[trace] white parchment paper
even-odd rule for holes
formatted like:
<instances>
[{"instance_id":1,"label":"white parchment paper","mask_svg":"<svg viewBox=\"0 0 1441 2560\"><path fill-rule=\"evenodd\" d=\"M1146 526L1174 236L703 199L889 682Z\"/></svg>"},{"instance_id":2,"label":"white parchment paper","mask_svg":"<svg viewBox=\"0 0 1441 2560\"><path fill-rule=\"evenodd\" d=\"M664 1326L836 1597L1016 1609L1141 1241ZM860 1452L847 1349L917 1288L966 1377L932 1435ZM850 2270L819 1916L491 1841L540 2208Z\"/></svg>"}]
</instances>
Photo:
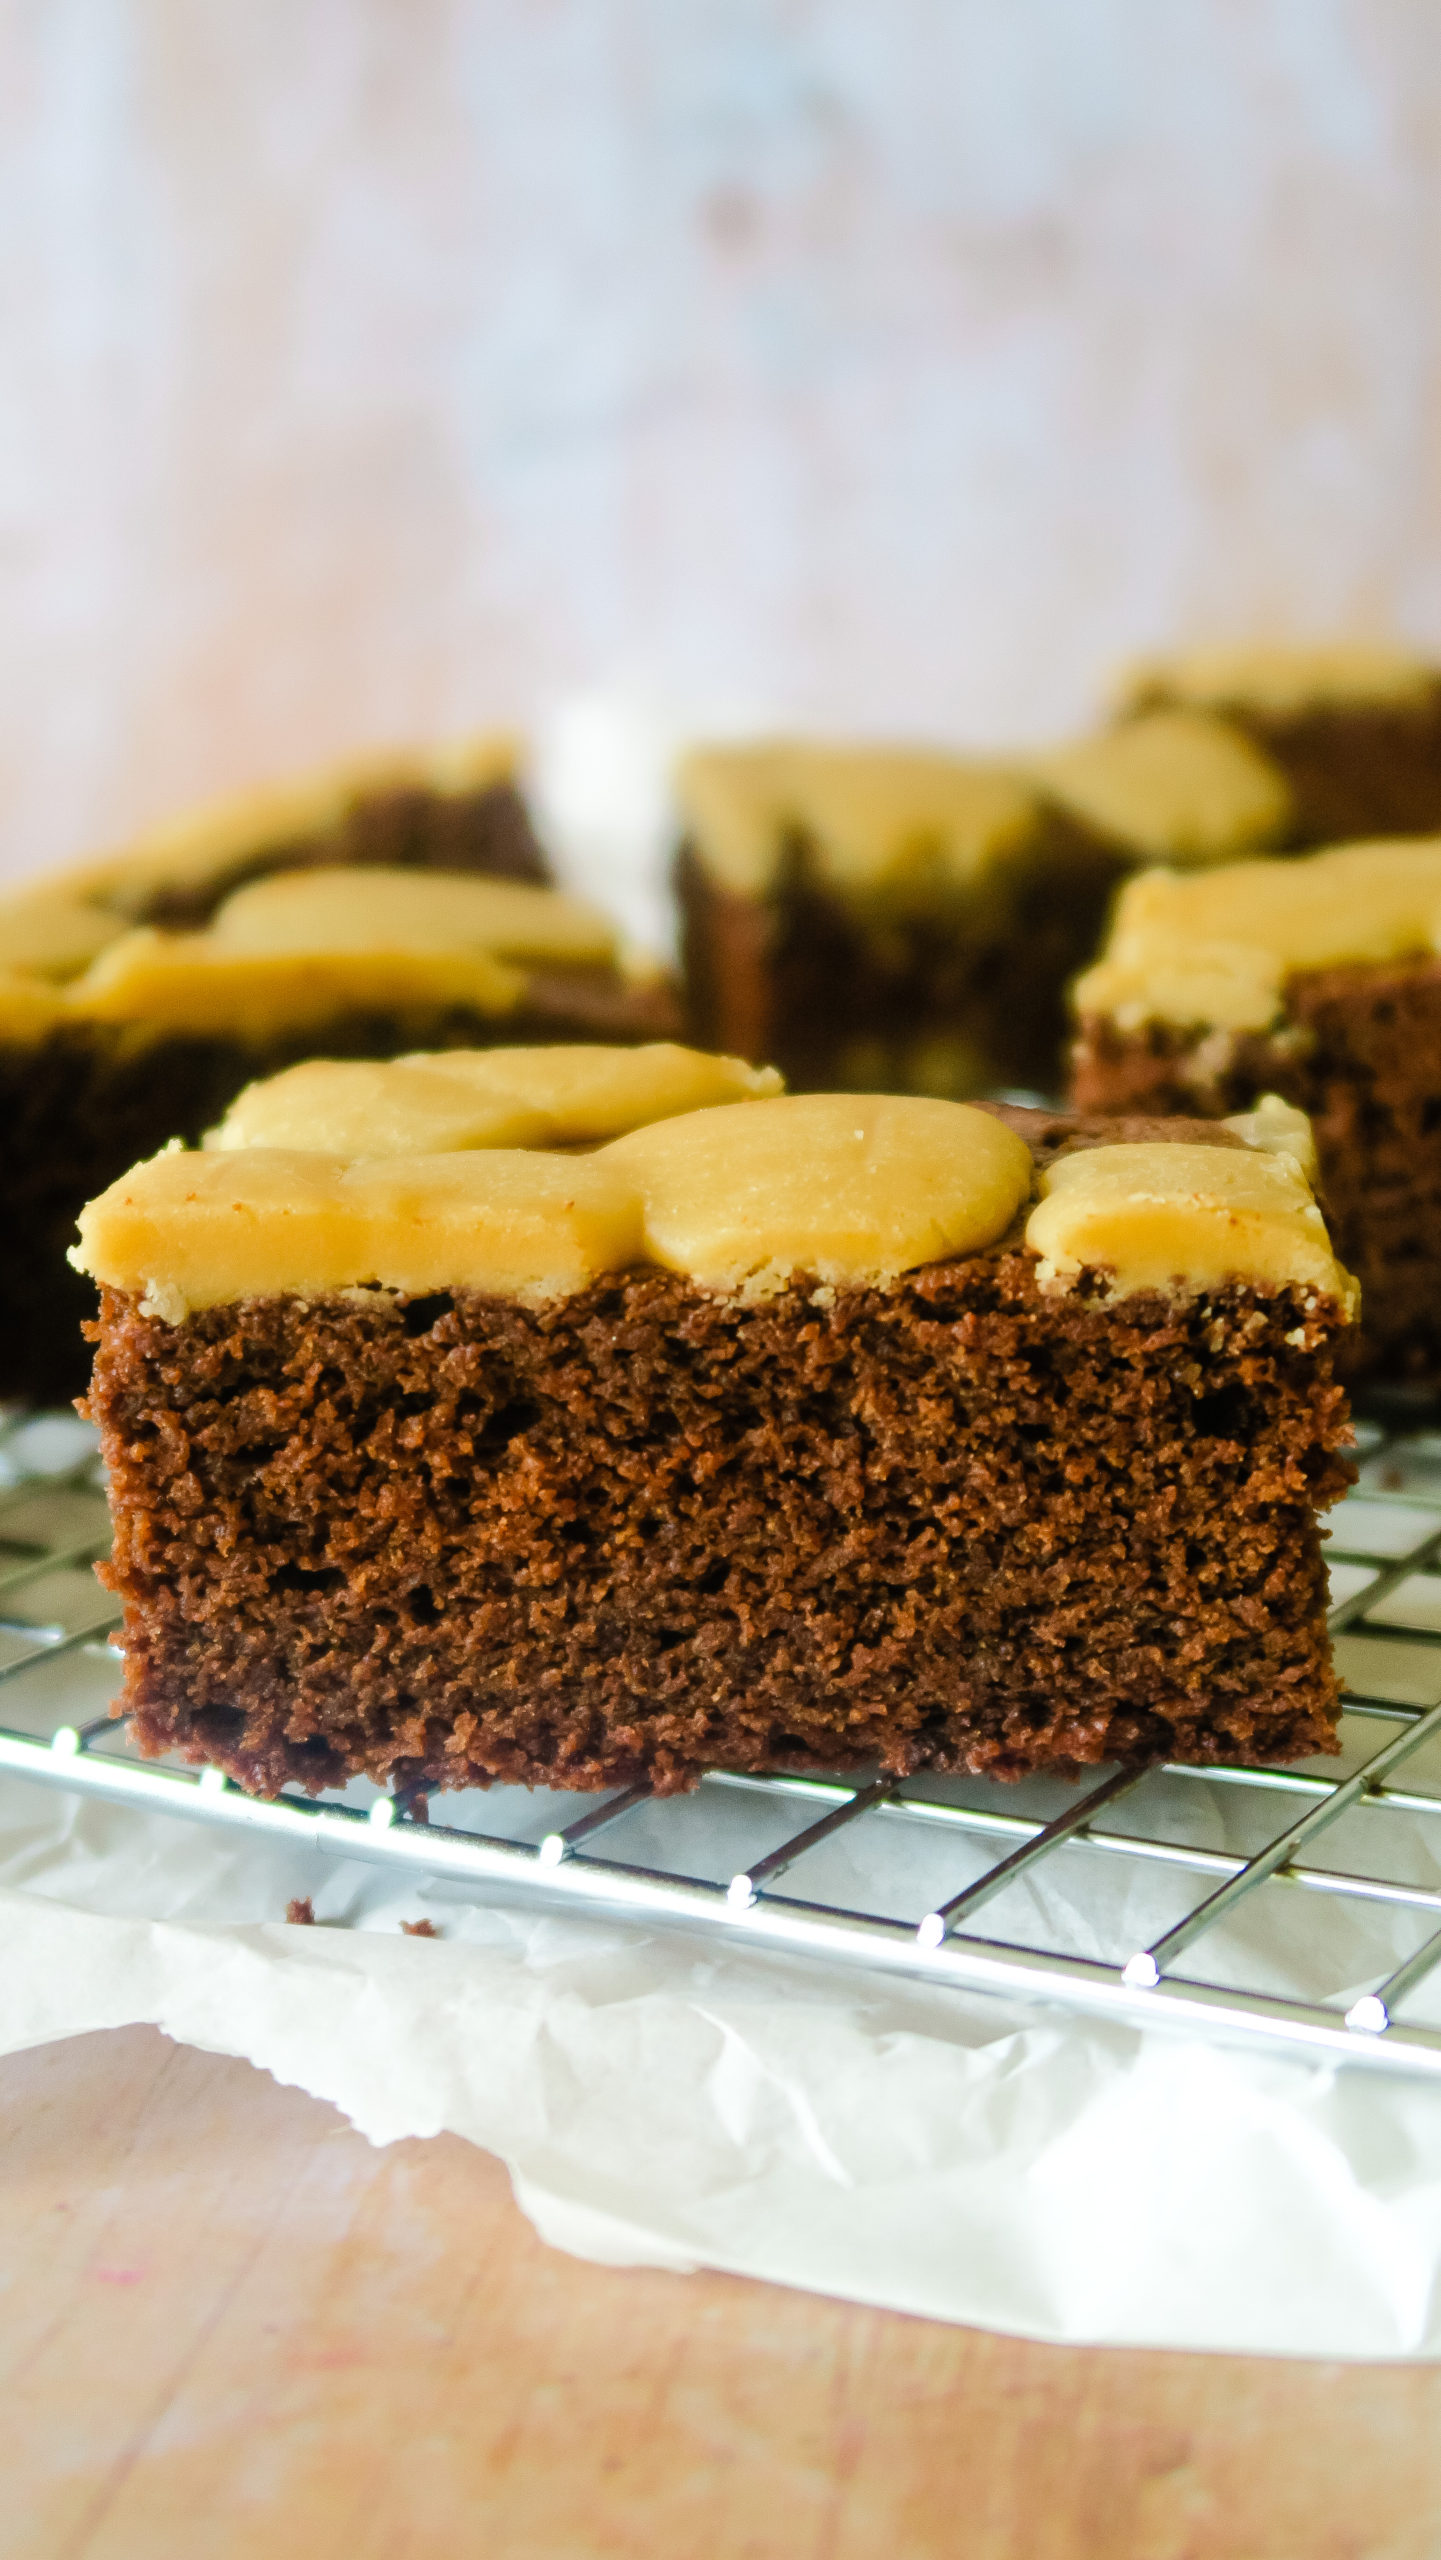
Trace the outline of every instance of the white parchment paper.
<instances>
[{"instance_id":1,"label":"white parchment paper","mask_svg":"<svg viewBox=\"0 0 1441 2560\"><path fill-rule=\"evenodd\" d=\"M374 2142L452 2130L504 2159L523 2210L554 2245L615 2264L719 2267L870 2303L1049 2338L1380 2358L1441 2352L1441 2090L1082 2023L877 1978L854 1978L637 1928L474 1906L446 1885L399 1884L374 1870L9 1781L0 1788L0 2050L138 2020L205 2049L240 2055L335 2105ZM1294 1893L1296 1967L1329 1906ZM311 1895L320 1926L288 1927L281 1916L291 1895ZM398 1923L429 1914L441 1941L406 1938Z\"/></svg>"}]
</instances>

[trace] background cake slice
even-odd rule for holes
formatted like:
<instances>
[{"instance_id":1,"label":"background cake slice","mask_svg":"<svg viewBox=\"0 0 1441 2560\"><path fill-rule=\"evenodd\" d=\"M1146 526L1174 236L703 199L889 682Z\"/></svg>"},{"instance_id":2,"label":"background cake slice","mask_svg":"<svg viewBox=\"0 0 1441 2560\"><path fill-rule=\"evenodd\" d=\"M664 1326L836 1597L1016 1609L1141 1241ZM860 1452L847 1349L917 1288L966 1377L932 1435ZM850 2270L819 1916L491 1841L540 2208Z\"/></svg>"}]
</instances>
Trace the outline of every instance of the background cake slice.
<instances>
[{"instance_id":1,"label":"background cake slice","mask_svg":"<svg viewBox=\"0 0 1441 2560\"><path fill-rule=\"evenodd\" d=\"M1123 696L1123 710L1147 715L1159 707L1199 711L1222 719L1282 774L1293 804L1286 841L1299 846L1320 846L1365 837L1441 830L1441 668L1397 644L1352 640L1324 643L1248 644L1190 649L1150 661L1133 671Z\"/></svg>"},{"instance_id":2,"label":"background cake slice","mask_svg":"<svg viewBox=\"0 0 1441 2560\"><path fill-rule=\"evenodd\" d=\"M691 1036L780 1066L794 1087L908 1091L957 1098L1010 1087L1053 1093L1061 1083L1067 983L1097 949L1115 886L1143 861L1217 861L1285 838L1291 801L1281 772L1237 732L1199 713L1163 713L1024 765L905 750L774 741L693 750L677 778L686 837L676 867Z\"/></svg>"},{"instance_id":3,"label":"background cake slice","mask_svg":"<svg viewBox=\"0 0 1441 2560\"><path fill-rule=\"evenodd\" d=\"M1319 1180L1338 1251L1362 1283L1361 1357L1380 1377L1441 1381L1441 866L1441 841L1343 847L1288 863L1249 863L1202 876L1148 873L1125 889L1105 955L1078 983L1073 1093L1080 1108L1225 1115L1248 1110L1270 1092L1309 1115L1318 1151Z\"/></svg>"},{"instance_id":4,"label":"background cake slice","mask_svg":"<svg viewBox=\"0 0 1441 2560\"><path fill-rule=\"evenodd\" d=\"M455 1144L456 1082L443 1059L398 1067L385 1156L229 1143L140 1165L85 1212L79 1261L103 1286L90 1410L102 1431L116 1535L108 1579L125 1603L125 1699L144 1747L214 1758L247 1787L320 1786L356 1773L412 1789L506 1781L685 1788L706 1765L978 1769L1002 1775L1104 1760L1274 1758L1328 1747L1339 1702L1328 1653L1319 1516L1348 1481L1346 1401L1331 1372L1353 1299L1297 1163L1203 1124L1094 1123L912 1098L771 1095L731 1060L713 1066L709 1107L646 1121L635 1085L588 1118L630 1130L593 1150ZM577 1060L551 1085L539 1050L530 1089L512 1079L498 1098L557 1136L576 1127ZM355 1095L311 1082L316 1137L350 1132ZM658 1080L655 1111L673 1111L674 1056ZM263 1131L264 1092L240 1108Z\"/></svg>"},{"instance_id":5,"label":"background cake slice","mask_svg":"<svg viewBox=\"0 0 1441 2560\"><path fill-rule=\"evenodd\" d=\"M521 741L508 732L475 734L422 749L372 752L284 780L243 789L178 814L105 854L76 863L39 887L42 895L54 888L123 924L148 923L189 927L205 923L232 888L269 873L319 865L417 867L545 883L551 876L521 788ZM8 928L8 914L0 917L0 943Z\"/></svg>"},{"instance_id":6,"label":"background cake slice","mask_svg":"<svg viewBox=\"0 0 1441 2560\"><path fill-rule=\"evenodd\" d=\"M107 942L82 973L57 986L36 975L0 975L0 1395L52 1400L79 1391L87 1369L80 1324L94 1306L93 1292L64 1262L80 1206L130 1164L177 1137L194 1143L247 1083L312 1054L379 1059L413 1048L581 1039L650 1040L676 1028L675 1000L664 976L625 961L610 922L589 906L533 884L424 870L334 866L262 876L232 892L202 929L181 932L140 924Z\"/></svg>"}]
</instances>

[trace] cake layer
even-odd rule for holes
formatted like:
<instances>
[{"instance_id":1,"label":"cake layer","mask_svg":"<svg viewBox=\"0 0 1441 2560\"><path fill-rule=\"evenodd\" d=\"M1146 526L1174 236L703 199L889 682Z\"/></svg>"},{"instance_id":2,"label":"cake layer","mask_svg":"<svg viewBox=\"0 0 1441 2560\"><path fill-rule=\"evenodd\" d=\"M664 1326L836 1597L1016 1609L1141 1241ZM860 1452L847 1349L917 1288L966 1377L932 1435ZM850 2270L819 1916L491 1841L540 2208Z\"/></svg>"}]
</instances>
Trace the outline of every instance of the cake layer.
<instances>
[{"instance_id":1,"label":"cake layer","mask_svg":"<svg viewBox=\"0 0 1441 2560\"><path fill-rule=\"evenodd\" d=\"M996 1247L1020 1222L1052 1290L1091 1280L1118 1295L1145 1288L1195 1292L1230 1278L1294 1287L1350 1307L1352 1286L1333 1258L1304 1175L1290 1155L1157 1141L1097 1147L1040 1167L1019 1131L996 1113L928 1098L819 1096L760 1098L659 1120L582 1159L499 1149L358 1159L264 1146L163 1154L134 1168L82 1211L75 1268L174 1312L262 1294L367 1285L563 1292L630 1261L681 1272L715 1293L774 1294L799 1273L826 1286L879 1284L927 1264ZM538 1247L536 1220L559 1219L555 1249ZM390 1073L403 1091L416 1081L407 1064ZM597 1242L577 1246L575 1217Z\"/></svg>"},{"instance_id":2,"label":"cake layer","mask_svg":"<svg viewBox=\"0 0 1441 2560\"><path fill-rule=\"evenodd\" d=\"M882 1290L794 1287L749 1303L661 1271L630 1271L540 1309L457 1290L426 1296L274 1297L210 1308L178 1326L107 1289L90 1408L102 1431L117 1537L107 1580L125 1601L125 1704L143 1748L214 1759L246 1787L323 1786L357 1773L408 1790L502 1782L688 1787L705 1766L983 1770L1001 1776L1110 1760L1271 1758L1331 1747L1336 1708L1316 1514L1344 1488L1345 1400L1329 1378L1329 1342L1340 1315L1307 1292L1230 1286L1197 1297L1045 1295L1023 1250L940 1263Z\"/></svg>"}]
</instances>

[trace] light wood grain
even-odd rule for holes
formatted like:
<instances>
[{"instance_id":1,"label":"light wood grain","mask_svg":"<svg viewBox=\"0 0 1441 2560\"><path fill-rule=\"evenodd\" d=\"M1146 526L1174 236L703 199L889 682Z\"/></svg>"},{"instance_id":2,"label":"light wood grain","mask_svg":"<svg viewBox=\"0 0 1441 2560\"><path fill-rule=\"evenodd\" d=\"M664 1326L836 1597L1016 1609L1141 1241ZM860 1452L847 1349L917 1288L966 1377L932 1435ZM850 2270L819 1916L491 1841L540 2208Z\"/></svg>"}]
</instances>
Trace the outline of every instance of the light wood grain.
<instances>
[{"instance_id":1,"label":"light wood grain","mask_svg":"<svg viewBox=\"0 0 1441 2560\"><path fill-rule=\"evenodd\" d=\"M6 2560L430 2560L590 2560L591 2554L722 2560L1210 2560L1430 2560L1441 2546L1441 2372L1047 2349L730 2280L597 2270L543 2249L514 2206L499 2165L453 2138L374 2152L325 2108L249 2069L134 2031L79 2040L0 2062L0 2551Z\"/></svg>"}]
</instances>

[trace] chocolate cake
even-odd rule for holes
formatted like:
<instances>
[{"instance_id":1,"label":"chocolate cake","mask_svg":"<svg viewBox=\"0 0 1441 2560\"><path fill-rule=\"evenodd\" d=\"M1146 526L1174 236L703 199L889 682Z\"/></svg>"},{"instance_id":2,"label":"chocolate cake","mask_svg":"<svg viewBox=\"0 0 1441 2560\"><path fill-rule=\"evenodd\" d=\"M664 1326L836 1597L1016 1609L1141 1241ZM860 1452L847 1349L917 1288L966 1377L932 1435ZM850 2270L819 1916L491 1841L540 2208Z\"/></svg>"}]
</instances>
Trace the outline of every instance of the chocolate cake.
<instances>
[{"instance_id":1,"label":"chocolate cake","mask_svg":"<svg viewBox=\"0 0 1441 2560\"><path fill-rule=\"evenodd\" d=\"M8 903L0 919L0 945L6 965L20 965L9 946L17 911L82 909L113 935L134 922L190 928L205 923L230 889L273 872L317 865L431 868L546 884L551 876L520 789L520 741L505 732L465 737L422 750L371 753L291 779L232 793L162 823L108 854L76 864Z\"/></svg>"},{"instance_id":2,"label":"chocolate cake","mask_svg":"<svg viewBox=\"0 0 1441 2560\"><path fill-rule=\"evenodd\" d=\"M642 1059L600 1061L588 1109L584 1065L536 1053L493 1094L539 1123L530 1146L486 1142L452 1059L406 1060L367 1104L352 1072L258 1091L208 1149L142 1164L85 1211L78 1262L103 1285L90 1413L102 1431L116 1538L106 1583L124 1600L125 1707L144 1748L215 1761L247 1789L320 1788L359 1773L409 1791L492 1783L689 1788L706 1766L1022 1772L1106 1761L1272 1759L1331 1747L1339 1698L1328 1652L1319 1516L1348 1482L1346 1404L1331 1367L1354 1298L1295 1159L1208 1124L1097 1121L916 1098L775 1095L732 1062L662 1064L647 1102ZM317 1151L245 1141L292 1133L300 1112ZM383 1154L350 1151L365 1109Z\"/></svg>"},{"instance_id":3,"label":"chocolate cake","mask_svg":"<svg viewBox=\"0 0 1441 2560\"><path fill-rule=\"evenodd\" d=\"M1294 846L1320 846L1360 838L1441 831L1441 670L1412 652L1390 645L1351 641L1325 644L1249 645L1196 649L1149 662L1134 672L1123 695L1123 712L1148 714L1160 707L1210 713L1242 735L1284 783L1291 805L1282 840Z\"/></svg>"},{"instance_id":4,"label":"chocolate cake","mask_svg":"<svg viewBox=\"0 0 1441 2560\"><path fill-rule=\"evenodd\" d=\"M1319 1181L1338 1252L1362 1283L1358 1365L1382 1379L1441 1384L1441 872L1441 842L1404 842L1340 848L1286 864L1254 862L1192 879L1165 872L1144 875L1126 888L1105 955L1078 983L1073 1095L1079 1108L1224 1116L1252 1110L1262 1095L1275 1094L1310 1116L1318 1152Z\"/></svg>"},{"instance_id":5,"label":"chocolate cake","mask_svg":"<svg viewBox=\"0 0 1441 2560\"><path fill-rule=\"evenodd\" d=\"M612 927L600 914L551 890L516 881L378 866L295 869L250 880L223 899L204 928L185 932L140 924L109 938L77 975L41 976L32 943L25 967L0 968L0 1220L0 1396L56 1400L83 1386L86 1363L80 1326L95 1296L64 1261L80 1206L132 1163L176 1137L194 1143L246 1083L309 1055L383 1058L408 1049L573 1038L647 1040L677 1027L670 988L660 976L623 966Z\"/></svg>"},{"instance_id":6,"label":"chocolate cake","mask_svg":"<svg viewBox=\"0 0 1441 2560\"><path fill-rule=\"evenodd\" d=\"M776 742L694 750L678 775L686 836L676 869L691 1035L699 1041L778 1063L794 1087L903 1090L957 1098L1003 1087L1056 1091L1062 1074L1066 984L1097 948L1114 888L1142 860L1217 861L1280 837L1290 814L1281 776L1242 736L1200 713L1163 713L1022 768L931 753Z\"/></svg>"}]
</instances>

